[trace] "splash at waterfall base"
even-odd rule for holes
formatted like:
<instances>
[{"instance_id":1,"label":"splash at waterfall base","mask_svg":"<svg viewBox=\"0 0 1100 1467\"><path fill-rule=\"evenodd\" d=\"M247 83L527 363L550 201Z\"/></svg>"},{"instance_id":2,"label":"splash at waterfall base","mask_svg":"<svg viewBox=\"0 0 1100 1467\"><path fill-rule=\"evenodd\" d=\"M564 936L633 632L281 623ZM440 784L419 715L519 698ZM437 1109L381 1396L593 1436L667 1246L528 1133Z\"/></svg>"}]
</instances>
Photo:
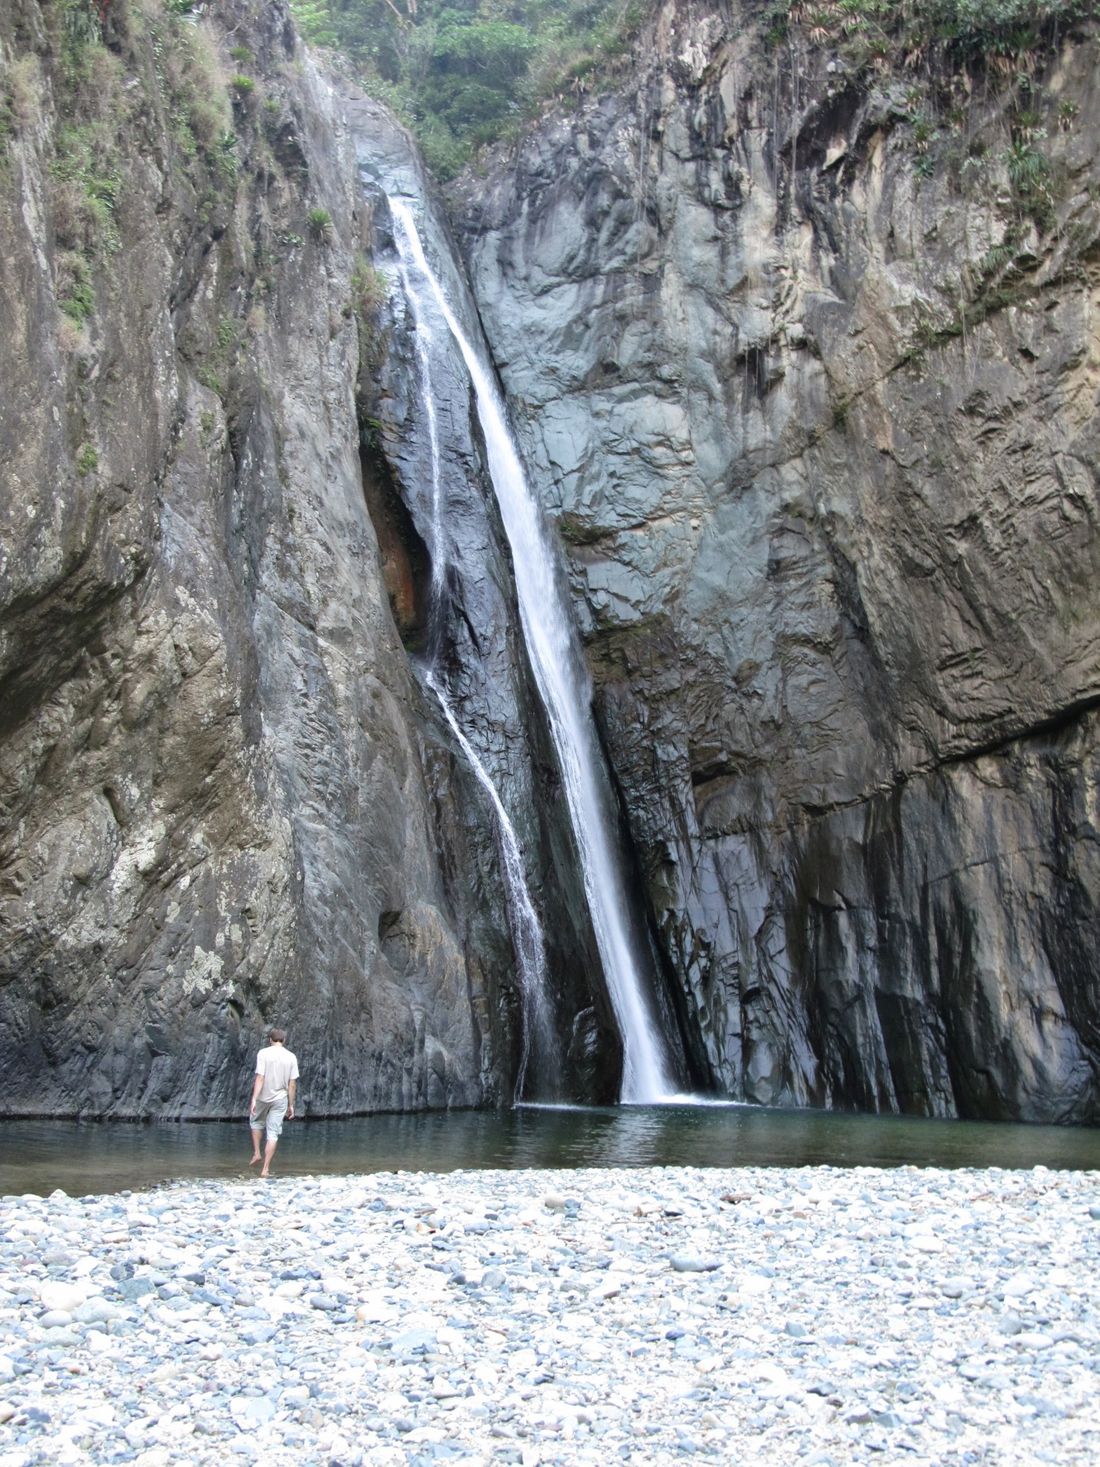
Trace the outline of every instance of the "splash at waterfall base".
<instances>
[{"instance_id":1,"label":"splash at waterfall base","mask_svg":"<svg viewBox=\"0 0 1100 1467\"><path fill-rule=\"evenodd\" d=\"M218 1467L227 1460L409 1467L413 1464L668 1464L685 1460L835 1467L868 1460L945 1467L1094 1463L1100 1444L1094 1403L1100 1326L1093 1283L1100 1260L1100 1202L1094 1174L1029 1171L663 1169L426 1174L182 1186L105 1198L6 1198L0 1201L0 1287L7 1291L5 1352L0 1358L0 1467L123 1461L142 1467Z\"/></svg>"}]
</instances>

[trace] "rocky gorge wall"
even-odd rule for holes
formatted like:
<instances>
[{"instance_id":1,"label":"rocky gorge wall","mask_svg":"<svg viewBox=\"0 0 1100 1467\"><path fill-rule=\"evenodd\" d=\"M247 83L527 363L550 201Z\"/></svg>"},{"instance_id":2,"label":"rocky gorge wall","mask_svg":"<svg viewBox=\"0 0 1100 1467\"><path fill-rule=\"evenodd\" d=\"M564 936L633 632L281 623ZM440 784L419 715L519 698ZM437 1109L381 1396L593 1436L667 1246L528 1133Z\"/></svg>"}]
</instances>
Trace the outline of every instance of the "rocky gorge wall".
<instances>
[{"instance_id":1,"label":"rocky gorge wall","mask_svg":"<svg viewBox=\"0 0 1100 1467\"><path fill-rule=\"evenodd\" d=\"M388 191L416 198L440 270L457 231L533 478L558 527L655 947L700 1086L756 1102L1086 1122L1100 1120L1097 973L1097 390L1100 380L1096 30L1064 26L1023 57L860 56L848 31L852 6L797 7L779 36L774 5L661 0L619 78L559 98L536 129L453 187L447 223L403 129L302 51L281 0L224 0L195 23L154 0L114 0L102 30L83 1L15 0L0 13L0 1026L9 1060L4 1113L199 1116L239 1114L262 1024L282 1021L304 1061L306 1108L325 1113L508 1101L520 1066L522 997L492 809L422 680L429 654L518 831L549 944L566 1091L579 1100L614 1098L620 1062L550 745L518 632L511 575L466 380L446 342L433 350L444 424L442 485L451 542L444 617L432 623L432 515L416 325L399 289Z\"/></svg>"},{"instance_id":2,"label":"rocky gorge wall","mask_svg":"<svg viewBox=\"0 0 1100 1467\"><path fill-rule=\"evenodd\" d=\"M283 1023L303 1061L303 1101L314 1114L508 1100L519 1055L517 978L491 810L412 670L428 577L401 467L416 409L406 322L371 251L384 248L385 210L362 192L363 128L415 173L411 144L391 118L334 90L301 48L283 4L228 0L197 22L153 0L115 0L101 29L93 6L18 0L0 10L3 109L0 133L0 455L4 476L0 578L0 1024L6 1055L5 1113L210 1116L240 1114L263 1024ZM556 966L585 972L590 933L547 873L571 841L541 783L554 787L526 686L526 664L511 638L492 733L527 797L531 879L547 890ZM472 457L461 469L474 490L465 533L481 550L500 634L507 632L508 574L482 471ZM477 606L455 589L455 617L487 633Z\"/></svg>"},{"instance_id":3,"label":"rocky gorge wall","mask_svg":"<svg viewBox=\"0 0 1100 1467\"><path fill-rule=\"evenodd\" d=\"M1041 48L952 63L949 54L854 60L842 6L796 7L785 35L773 34L776 6L663 0L617 85L562 98L537 128L451 192L480 309L534 474L565 543L605 736L626 809L666 973L691 1030L695 1064L722 1093L761 1102L1064 1121L1100 1120L1098 701L1100 694L1097 503L1100 364L1100 107L1097 29L1088 21L1045 32Z\"/></svg>"}]
</instances>

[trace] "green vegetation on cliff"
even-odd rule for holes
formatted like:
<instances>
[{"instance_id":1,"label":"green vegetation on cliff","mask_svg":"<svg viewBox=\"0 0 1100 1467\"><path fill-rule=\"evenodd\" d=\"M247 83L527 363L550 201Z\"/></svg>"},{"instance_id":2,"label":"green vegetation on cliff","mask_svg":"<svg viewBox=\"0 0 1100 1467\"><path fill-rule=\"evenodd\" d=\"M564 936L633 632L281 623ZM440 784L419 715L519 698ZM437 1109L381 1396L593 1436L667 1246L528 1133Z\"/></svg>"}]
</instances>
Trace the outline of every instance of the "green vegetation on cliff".
<instances>
[{"instance_id":1,"label":"green vegetation on cliff","mask_svg":"<svg viewBox=\"0 0 1100 1467\"><path fill-rule=\"evenodd\" d=\"M276 26L278 11L256 0L226 0L216 22L188 0L28 0L0 16L0 220L35 219L50 280L41 297L56 307L44 313L72 382L66 421L70 464L78 479L88 479L107 462L101 431L105 411L97 396L98 365L116 353L121 320L152 286L160 260L155 249L135 254L134 240L145 240L150 205L182 273L178 299L189 300L203 262L219 265L201 309L180 310L176 321L179 361L231 418L252 387L249 349L262 325L279 261L296 252L323 256L335 236L334 213L315 194L301 148L302 118L291 103L293 38ZM218 406L203 408L204 432L212 432Z\"/></svg>"},{"instance_id":2,"label":"green vegetation on cliff","mask_svg":"<svg viewBox=\"0 0 1100 1467\"><path fill-rule=\"evenodd\" d=\"M288 0L300 30L309 41L347 54L369 91L389 103L411 127L433 169L444 179L457 172L480 146L500 138L529 118L547 98L563 102L630 53L642 24L654 9L654 0ZM1068 27L1100 13L1098 0L851 0L752 0L742 8L745 19L757 19L775 44L794 36L838 52L850 67L909 75L977 68L1010 84L1028 73L1035 55L1055 44Z\"/></svg>"},{"instance_id":3,"label":"green vegetation on cliff","mask_svg":"<svg viewBox=\"0 0 1100 1467\"><path fill-rule=\"evenodd\" d=\"M232 116L209 38L186 20L183 0L58 0L37 16L30 8L13 16L12 42L0 62L0 154L8 161L43 145L47 159L47 209L63 344L72 349L95 317L101 295L123 288L115 268L127 219L133 215L135 174L127 160L135 137L155 155L158 144L172 173L196 200L196 210L208 218L223 207ZM42 118L53 104L59 122L54 130L42 132Z\"/></svg>"},{"instance_id":4,"label":"green vegetation on cliff","mask_svg":"<svg viewBox=\"0 0 1100 1467\"><path fill-rule=\"evenodd\" d=\"M982 258L952 319L922 322L918 335L928 342L965 332L991 313L1027 295L1029 275L1047 254L1057 253L1059 270L1073 269L1092 236L1080 213L1096 206L1091 186L1080 206L1070 206L1080 187L1066 159L1080 121L1078 103L1051 89L1052 67L1068 43L1081 41L1100 18L1100 0L908 0L900 5L878 0L776 0L762 8L766 39L792 87L828 56L831 94L867 98L880 119L909 149L916 178L952 192L960 201L995 200L1004 231Z\"/></svg>"},{"instance_id":5,"label":"green vegetation on cliff","mask_svg":"<svg viewBox=\"0 0 1100 1467\"><path fill-rule=\"evenodd\" d=\"M1100 13L1098 0L907 0L900 5L887 0L774 0L769 9L773 39L781 39L791 25L802 28L817 42L840 45L853 61L915 67L937 55L953 65L979 61L995 70L1007 71L1026 62L1027 56L1056 38L1059 28Z\"/></svg>"},{"instance_id":6,"label":"green vegetation on cliff","mask_svg":"<svg viewBox=\"0 0 1100 1467\"><path fill-rule=\"evenodd\" d=\"M448 0L290 0L298 26L311 42L346 52L372 92L391 104L413 129L432 167L444 178L467 162L475 148L502 136L544 99L580 86L587 74L625 51L648 6L641 0Z\"/></svg>"}]
</instances>

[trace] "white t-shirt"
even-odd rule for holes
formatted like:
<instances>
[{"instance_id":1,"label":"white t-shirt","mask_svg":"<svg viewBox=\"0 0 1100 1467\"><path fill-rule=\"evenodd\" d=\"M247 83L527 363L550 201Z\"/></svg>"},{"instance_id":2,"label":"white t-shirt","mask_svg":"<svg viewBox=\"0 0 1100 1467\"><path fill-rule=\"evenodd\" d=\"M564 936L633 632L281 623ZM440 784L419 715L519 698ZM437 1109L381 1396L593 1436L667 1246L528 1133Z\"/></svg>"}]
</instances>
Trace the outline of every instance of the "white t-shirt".
<instances>
[{"instance_id":1,"label":"white t-shirt","mask_svg":"<svg viewBox=\"0 0 1100 1467\"><path fill-rule=\"evenodd\" d=\"M274 1044L260 1050L257 1055L255 1073L265 1079L258 1098L258 1103L267 1104L286 1095L290 1081L299 1079L298 1064L295 1055L280 1044Z\"/></svg>"}]
</instances>

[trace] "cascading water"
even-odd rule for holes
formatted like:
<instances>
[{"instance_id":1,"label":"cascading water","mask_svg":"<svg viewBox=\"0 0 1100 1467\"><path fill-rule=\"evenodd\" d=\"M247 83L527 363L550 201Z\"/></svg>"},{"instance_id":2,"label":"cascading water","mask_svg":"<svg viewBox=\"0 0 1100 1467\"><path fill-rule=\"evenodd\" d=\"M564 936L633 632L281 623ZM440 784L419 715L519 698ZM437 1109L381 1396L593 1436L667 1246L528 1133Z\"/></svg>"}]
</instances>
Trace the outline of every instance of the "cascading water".
<instances>
[{"instance_id":1,"label":"cascading water","mask_svg":"<svg viewBox=\"0 0 1100 1467\"><path fill-rule=\"evenodd\" d=\"M494 807L499 835L509 923L517 958L523 1001L523 1027L521 1059L513 1093L517 1103L523 1098L532 1055L542 1062L538 1064L538 1088L535 1098L545 1101L559 1099L557 1088L561 1065L551 1062L556 1058L557 1044L550 1004L545 948L542 931L527 884L521 853L513 826L490 775L462 731L449 700L430 668L424 679L436 696L453 734Z\"/></svg>"},{"instance_id":2,"label":"cascading water","mask_svg":"<svg viewBox=\"0 0 1100 1467\"><path fill-rule=\"evenodd\" d=\"M597 773L602 770L602 755L590 711L586 677L550 546L507 423L504 408L492 375L462 329L426 259L411 212L403 202L390 199L404 283L419 321L427 316L425 290L445 322L463 358L474 389L490 473L512 555L523 630L536 681L547 713L582 861L584 882L609 992L624 1048L621 1100L636 1103L668 1100L675 1090L663 1038L641 976L627 923L628 904L615 852L610 811Z\"/></svg>"},{"instance_id":3,"label":"cascading water","mask_svg":"<svg viewBox=\"0 0 1100 1467\"><path fill-rule=\"evenodd\" d=\"M400 254L399 277L416 322L415 339L427 429L431 469L431 597L428 665L422 670L424 681L436 698L447 723L495 812L505 887L506 907L517 963L523 1006L522 1049L514 1090L516 1102L523 1098L533 1055L538 1063L538 1100L557 1100L561 1066L551 1009L544 938L528 886L519 844L511 821L492 778L461 727L439 665L442 646L448 543L443 520L441 458L431 363L432 331L411 281L406 256Z\"/></svg>"}]
</instances>

